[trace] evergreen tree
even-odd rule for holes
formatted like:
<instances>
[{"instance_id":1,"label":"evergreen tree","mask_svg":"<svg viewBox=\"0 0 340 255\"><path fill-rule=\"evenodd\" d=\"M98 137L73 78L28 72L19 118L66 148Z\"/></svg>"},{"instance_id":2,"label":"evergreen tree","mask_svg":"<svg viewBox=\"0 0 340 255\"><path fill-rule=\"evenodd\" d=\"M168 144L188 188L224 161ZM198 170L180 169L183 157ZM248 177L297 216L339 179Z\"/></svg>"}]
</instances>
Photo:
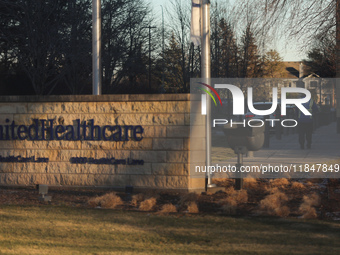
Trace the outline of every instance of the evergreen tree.
<instances>
[{"instance_id":1,"label":"evergreen tree","mask_svg":"<svg viewBox=\"0 0 340 255\"><path fill-rule=\"evenodd\" d=\"M336 50L335 39L330 36L323 38L316 38L313 46L308 52L307 56L307 60L304 60L304 64L309 68L309 72L313 72L324 78L332 78L336 76Z\"/></svg>"},{"instance_id":2,"label":"evergreen tree","mask_svg":"<svg viewBox=\"0 0 340 255\"><path fill-rule=\"evenodd\" d=\"M183 76L182 53L181 45L176 41L174 33L172 33L169 44L164 53L163 59L164 63L163 65L164 79L164 88L166 92L181 92L185 91L186 87L186 82Z\"/></svg>"},{"instance_id":3,"label":"evergreen tree","mask_svg":"<svg viewBox=\"0 0 340 255\"><path fill-rule=\"evenodd\" d=\"M260 56L254 35L251 28L251 23L248 23L248 24L244 33L241 39L240 52L241 57L240 76L242 78L258 78L263 76L263 65L264 59Z\"/></svg>"},{"instance_id":4,"label":"evergreen tree","mask_svg":"<svg viewBox=\"0 0 340 255\"><path fill-rule=\"evenodd\" d=\"M281 78L281 74L280 72L283 68L283 60L279 53L275 50L271 50L267 52L266 52L264 60L264 69L265 67L264 73L264 77L273 78Z\"/></svg>"},{"instance_id":5,"label":"evergreen tree","mask_svg":"<svg viewBox=\"0 0 340 255\"><path fill-rule=\"evenodd\" d=\"M220 72L223 77L230 78L238 77L239 65L239 49L237 45L236 40L234 36L234 32L230 23L228 23L225 19L221 19L219 26L221 30L220 32L221 44L221 59Z\"/></svg>"},{"instance_id":6,"label":"evergreen tree","mask_svg":"<svg viewBox=\"0 0 340 255\"><path fill-rule=\"evenodd\" d=\"M239 62L238 53L238 47L235 40L234 36L234 32L230 23L223 18L221 18L213 27L212 38L211 36L212 48L211 52L212 58L212 77L220 77L229 78L238 76L238 66Z\"/></svg>"}]
</instances>

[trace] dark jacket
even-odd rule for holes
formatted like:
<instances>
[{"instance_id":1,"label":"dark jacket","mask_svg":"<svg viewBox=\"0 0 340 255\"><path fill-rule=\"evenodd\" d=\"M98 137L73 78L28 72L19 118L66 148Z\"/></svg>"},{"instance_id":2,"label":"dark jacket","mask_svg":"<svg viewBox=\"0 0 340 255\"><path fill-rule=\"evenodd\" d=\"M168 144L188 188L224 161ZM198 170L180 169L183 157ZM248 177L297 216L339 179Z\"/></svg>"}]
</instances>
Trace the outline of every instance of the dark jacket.
<instances>
[{"instance_id":1,"label":"dark jacket","mask_svg":"<svg viewBox=\"0 0 340 255\"><path fill-rule=\"evenodd\" d=\"M312 123L313 121L313 115L317 113L319 112L319 108L315 102L314 102L312 98L309 102L303 104L303 105L312 115L310 116L308 116L304 114L299 110L298 115L298 122L301 123Z\"/></svg>"}]
</instances>

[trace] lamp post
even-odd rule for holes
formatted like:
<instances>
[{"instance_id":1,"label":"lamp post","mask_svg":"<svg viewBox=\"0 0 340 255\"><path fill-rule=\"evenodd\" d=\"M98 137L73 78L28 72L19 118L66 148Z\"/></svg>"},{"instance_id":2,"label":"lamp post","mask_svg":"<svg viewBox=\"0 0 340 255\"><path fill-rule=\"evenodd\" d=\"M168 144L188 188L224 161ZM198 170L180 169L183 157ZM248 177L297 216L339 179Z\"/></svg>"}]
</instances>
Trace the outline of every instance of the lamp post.
<instances>
[{"instance_id":1,"label":"lamp post","mask_svg":"<svg viewBox=\"0 0 340 255\"><path fill-rule=\"evenodd\" d=\"M202 34L201 41L202 48L201 67L201 77L204 83L209 83L211 76L211 61L210 38L210 0L201 0L201 13L202 21L201 30L202 28L201 36ZM210 97L207 97L206 108L207 106L206 125L206 161L207 169L209 169L211 165L211 108ZM212 177L210 171L207 171L207 188L217 187L212 183Z\"/></svg>"},{"instance_id":2,"label":"lamp post","mask_svg":"<svg viewBox=\"0 0 340 255\"><path fill-rule=\"evenodd\" d=\"M160 5L162 9L162 70L163 68L162 73L162 85L161 90L163 93L164 89L164 51L165 45L164 28L164 16L163 7L164 6Z\"/></svg>"},{"instance_id":3,"label":"lamp post","mask_svg":"<svg viewBox=\"0 0 340 255\"><path fill-rule=\"evenodd\" d=\"M155 26L150 26L150 25L146 27L141 27L141 29L148 28L149 30L149 59L148 64L149 62L148 78L149 89L151 90L151 29L156 28Z\"/></svg>"},{"instance_id":4,"label":"lamp post","mask_svg":"<svg viewBox=\"0 0 340 255\"><path fill-rule=\"evenodd\" d=\"M322 102L322 83L323 82L319 81L319 104L321 108Z\"/></svg>"},{"instance_id":5,"label":"lamp post","mask_svg":"<svg viewBox=\"0 0 340 255\"><path fill-rule=\"evenodd\" d=\"M101 58L101 0L92 0L92 77L93 95L99 95L101 94L102 86L102 81Z\"/></svg>"}]
</instances>

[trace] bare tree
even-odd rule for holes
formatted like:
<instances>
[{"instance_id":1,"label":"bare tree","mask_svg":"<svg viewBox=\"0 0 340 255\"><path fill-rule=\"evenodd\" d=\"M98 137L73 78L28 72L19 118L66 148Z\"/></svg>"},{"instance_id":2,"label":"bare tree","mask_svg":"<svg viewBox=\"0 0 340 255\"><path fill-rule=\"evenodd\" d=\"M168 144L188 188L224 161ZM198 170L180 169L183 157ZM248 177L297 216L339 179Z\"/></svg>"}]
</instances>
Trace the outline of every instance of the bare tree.
<instances>
[{"instance_id":1,"label":"bare tree","mask_svg":"<svg viewBox=\"0 0 340 255\"><path fill-rule=\"evenodd\" d=\"M7 26L2 28L0 37L11 45L10 53L15 59L30 79L36 94L49 94L54 88L63 75L62 65L63 61L62 49L63 45L63 39L60 33L60 25L63 24L63 17L59 10L65 6L65 1L51 1L47 2L41 1L10 1L0 0L1 19L7 20Z\"/></svg>"},{"instance_id":2,"label":"bare tree","mask_svg":"<svg viewBox=\"0 0 340 255\"><path fill-rule=\"evenodd\" d=\"M63 48L64 62L63 66L64 70L63 81L71 94L82 94L92 90L91 78L91 24L91 0L68 0L62 15L65 15L65 21L63 29Z\"/></svg>"},{"instance_id":3,"label":"bare tree","mask_svg":"<svg viewBox=\"0 0 340 255\"><path fill-rule=\"evenodd\" d=\"M43 1L19 0L0 0L0 43L2 50L0 57L0 65L5 75L15 71L11 66L18 66L17 76L21 75L22 70L29 79L35 94L49 94L53 93L62 94L69 93L74 94L87 93L91 92L91 4L92 0L65 0ZM142 77L146 77L147 52L149 47L148 28L152 21L149 7L144 0L102 0L102 53L103 75L103 92L110 93L116 92L123 88L125 84L136 84Z\"/></svg>"},{"instance_id":4,"label":"bare tree","mask_svg":"<svg viewBox=\"0 0 340 255\"><path fill-rule=\"evenodd\" d=\"M146 69L145 67L147 62L146 57L148 50L148 35L151 17L150 16L150 10L149 6L145 4L143 0L128 0L124 1L118 0L113 1L109 0L105 0L103 4L103 9L102 13L103 21L103 27L102 32L103 36L103 40L102 44L103 48L103 89L105 93L113 93L125 89L121 86L123 79L128 78L129 85L136 85L140 79L142 75L146 76Z\"/></svg>"},{"instance_id":5,"label":"bare tree","mask_svg":"<svg viewBox=\"0 0 340 255\"><path fill-rule=\"evenodd\" d=\"M192 51L190 50L191 46L188 35L190 34L190 10L191 6L189 5L190 1L172 0L169 3L169 7L167 14L170 21L168 25L170 29L171 36L171 40L175 40L180 47L181 51L180 57L181 71L181 84L175 85L179 87L180 91L188 91L189 77L190 79L189 73L189 69L187 65L189 59L190 59L189 55Z\"/></svg>"},{"instance_id":6,"label":"bare tree","mask_svg":"<svg viewBox=\"0 0 340 255\"><path fill-rule=\"evenodd\" d=\"M300 46L305 46L314 39L315 33L322 37L332 32L335 36L336 17L335 13L336 7L336 0L240 0L238 8L240 10L247 7L253 10L252 14L253 14L261 31L264 36L268 36L272 33L274 33L276 37L286 37L290 38L294 37L300 40ZM242 15L241 10L240 15L243 16L246 14Z\"/></svg>"},{"instance_id":7,"label":"bare tree","mask_svg":"<svg viewBox=\"0 0 340 255\"><path fill-rule=\"evenodd\" d=\"M230 7L226 4L216 2L212 4L211 13L211 34L212 76L215 77L237 77L239 73L238 71L239 65L239 55L234 24L235 23Z\"/></svg>"},{"instance_id":8,"label":"bare tree","mask_svg":"<svg viewBox=\"0 0 340 255\"><path fill-rule=\"evenodd\" d=\"M322 40L329 35L336 39L336 62L337 64L336 77L340 79L340 0L245 0L240 2L241 6L250 3L259 11L258 17L266 17L262 28L265 33L272 31L281 36L285 33L290 37L293 36L301 41L303 38L303 42L299 44L306 49L306 46L314 40L316 35ZM340 103L337 106L337 117L338 123L337 128L337 132L340 133ZM340 85L337 83L337 100L340 101Z\"/></svg>"}]
</instances>

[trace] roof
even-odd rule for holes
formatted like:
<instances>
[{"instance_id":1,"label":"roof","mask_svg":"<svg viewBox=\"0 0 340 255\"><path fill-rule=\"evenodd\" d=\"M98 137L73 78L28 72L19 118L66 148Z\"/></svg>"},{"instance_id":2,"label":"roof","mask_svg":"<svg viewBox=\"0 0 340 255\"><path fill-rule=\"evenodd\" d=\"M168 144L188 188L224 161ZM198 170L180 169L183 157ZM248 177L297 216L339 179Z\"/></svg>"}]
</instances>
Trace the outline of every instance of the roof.
<instances>
[{"instance_id":1,"label":"roof","mask_svg":"<svg viewBox=\"0 0 340 255\"><path fill-rule=\"evenodd\" d=\"M281 78L292 79L299 79L300 77L300 66L302 62L300 61L288 61L286 62L281 62L283 63L282 68L277 74L276 76ZM309 71L309 69L305 64L304 67L304 73L305 75L300 79L311 78L321 78L316 74L314 73Z\"/></svg>"},{"instance_id":2,"label":"roof","mask_svg":"<svg viewBox=\"0 0 340 255\"><path fill-rule=\"evenodd\" d=\"M312 78L320 78L320 76L314 73L310 73L309 75L305 75L301 78L303 79Z\"/></svg>"},{"instance_id":3,"label":"roof","mask_svg":"<svg viewBox=\"0 0 340 255\"><path fill-rule=\"evenodd\" d=\"M281 72L282 78L289 78L294 79L299 78L299 71L301 62L299 61L295 61L297 62L283 62L283 66L284 66L283 70Z\"/></svg>"}]
</instances>

